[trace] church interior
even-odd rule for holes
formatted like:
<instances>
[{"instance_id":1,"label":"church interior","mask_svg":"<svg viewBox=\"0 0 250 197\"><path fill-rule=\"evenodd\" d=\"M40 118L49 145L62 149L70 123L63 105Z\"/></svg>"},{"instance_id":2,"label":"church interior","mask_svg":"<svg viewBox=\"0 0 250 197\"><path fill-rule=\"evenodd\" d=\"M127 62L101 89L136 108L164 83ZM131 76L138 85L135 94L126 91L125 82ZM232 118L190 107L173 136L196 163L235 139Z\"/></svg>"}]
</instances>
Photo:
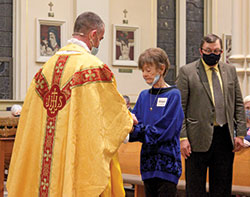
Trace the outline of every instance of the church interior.
<instances>
[{"instance_id":1,"label":"church interior","mask_svg":"<svg viewBox=\"0 0 250 197\"><path fill-rule=\"evenodd\" d=\"M31 82L38 71L49 58L72 37L74 21L78 15L85 11L91 11L97 13L103 20L105 24L105 31L104 38L100 45L97 57L110 67L116 79L118 91L123 95L129 96L132 107L136 102L139 94L142 90L150 88L143 79L141 72L138 68L138 56L146 49L152 47L159 47L166 51L169 57L171 66L165 78L167 84L174 85L177 77L179 68L188 63L200 58L199 47L200 41L203 36L210 33L216 34L223 39L223 54L220 60L235 65L243 98L250 94L250 0L125 0L50 0L46 1L34 0L0 0L0 130L5 130L0 132L0 196L8 197L5 185L15 133L19 118L13 118L10 110L13 105L22 105ZM144 196L143 182L140 177L140 154L141 142L122 144L118 151L126 195L139 197ZM246 149L235 155L232 195L236 196L250 196L250 149ZM185 196L185 176L183 172L178 185L178 196ZM54 43L48 45L49 37L54 35ZM48 33L51 26L56 32ZM125 42L123 36L127 36Z\"/></svg>"}]
</instances>

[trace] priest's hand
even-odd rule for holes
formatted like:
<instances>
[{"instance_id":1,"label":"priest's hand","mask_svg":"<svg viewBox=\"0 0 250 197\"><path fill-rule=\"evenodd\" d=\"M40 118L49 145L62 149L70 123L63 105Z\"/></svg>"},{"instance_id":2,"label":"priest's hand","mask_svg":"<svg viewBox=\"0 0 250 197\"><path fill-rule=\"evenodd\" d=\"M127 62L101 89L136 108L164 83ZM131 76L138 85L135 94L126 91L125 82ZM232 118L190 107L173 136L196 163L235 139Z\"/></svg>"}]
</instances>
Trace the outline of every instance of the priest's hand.
<instances>
[{"instance_id":1,"label":"priest's hand","mask_svg":"<svg viewBox=\"0 0 250 197\"><path fill-rule=\"evenodd\" d=\"M135 115L136 114L131 113L131 114L133 118L133 125L137 125L138 123L138 121Z\"/></svg>"}]
</instances>

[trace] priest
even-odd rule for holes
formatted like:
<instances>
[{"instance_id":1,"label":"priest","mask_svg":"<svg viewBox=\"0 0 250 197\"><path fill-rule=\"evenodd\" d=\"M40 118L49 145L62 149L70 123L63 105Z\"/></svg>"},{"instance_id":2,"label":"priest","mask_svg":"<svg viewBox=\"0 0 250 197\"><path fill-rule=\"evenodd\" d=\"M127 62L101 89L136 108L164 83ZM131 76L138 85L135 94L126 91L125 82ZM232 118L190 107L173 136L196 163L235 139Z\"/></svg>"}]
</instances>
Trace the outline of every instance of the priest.
<instances>
[{"instance_id":1,"label":"priest","mask_svg":"<svg viewBox=\"0 0 250 197\"><path fill-rule=\"evenodd\" d=\"M25 197L29 196L54 197L64 196L69 197L110 196L123 196L124 193L120 169L117 157L117 150L136 122L128 110L123 98L117 90L115 78L109 67L99 60L96 56L100 42L103 38L105 29L102 19L93 12L85 12L77 17L74 27L73 38L68 41L68 45L62 48L44 64L32 81L25 99L20 118L13 151L7 184L8 197Z\"/></svg>"}]
</instances>

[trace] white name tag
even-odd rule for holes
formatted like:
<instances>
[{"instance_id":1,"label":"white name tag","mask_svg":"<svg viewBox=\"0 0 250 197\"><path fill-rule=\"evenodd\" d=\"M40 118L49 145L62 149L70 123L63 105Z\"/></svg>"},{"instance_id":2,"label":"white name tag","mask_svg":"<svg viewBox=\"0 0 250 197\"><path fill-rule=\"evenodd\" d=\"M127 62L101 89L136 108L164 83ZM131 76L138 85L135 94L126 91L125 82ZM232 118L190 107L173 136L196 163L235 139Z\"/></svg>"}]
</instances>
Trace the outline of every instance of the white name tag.
<instances>
[{"instance_id":1,"label":"white name tag","mask_svg":"<svg viewBox=\"0 0 250 197\"><path fill-rule=\"evenodd\" d=\"M157 103L157 107L164 107L165 106L167 102L167 98L158 98Z\"/></svg>"}]
</instances>

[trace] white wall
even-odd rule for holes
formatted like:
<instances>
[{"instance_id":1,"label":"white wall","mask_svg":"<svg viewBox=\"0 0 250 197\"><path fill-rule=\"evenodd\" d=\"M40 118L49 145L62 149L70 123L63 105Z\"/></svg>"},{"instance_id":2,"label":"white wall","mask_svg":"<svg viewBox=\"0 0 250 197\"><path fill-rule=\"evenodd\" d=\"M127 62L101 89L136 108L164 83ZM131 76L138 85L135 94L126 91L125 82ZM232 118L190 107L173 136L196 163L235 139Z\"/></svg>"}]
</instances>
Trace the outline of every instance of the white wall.
<instances>
[{"instance_id":1,"label":"white wall","mask_svg":"<svg viewBox=\"0 0 250 197\"><path fill-rule=\"evenodd\" d=\"M66 21L65 38L67 39L71 37L72 31L72 26L74 18L74 1L64 0L53 0L53 11L55 16L54 18L48 17L49 6L48 5L49 1L32 0L28 0L24 1L14 0L14 25L13 29L14 33L13 46L14 72L15 76L14 87L15 91L14 94L16 100L23 100L25 97L28 88L35 73L39 70L43 63L36 63L36 51L37 43L36 32L37 28L36 23L36 18L51 19L57 19Z\"/></svg>"},{"instance_id":2,"label":"white wall","mask_svg":"<svg viewBox=\"0 0 250 197\"><path fill-rule=\"evenodd\" d=\"M104 39L101 43L100 47L100 51L97 56L105 63L109 65L111 69L115 74L119 91L123 94L128 94L131 98L132 102L135 102L140 91L148 87L142 78L141 72L135 67L131 68L134 73L119 73L118 70L123 67L112 66L112 24L122 24L123 16L123 10L128 9L128 15L129 25L134 26L139 26L141 34L139 42L140 44L140 53L147 48L156 46L156 32L157 28L156 17L156 0L125 0L91 0L53 0L53 11L55 15L54 19L63 20L66 21L65 41L71 37L74 22L76 17L84 11L92 11L101 16L105 23L105 27L106 31ZM36 18L49 19L53 19L48 17L49 6L48 5L49 1L31 0L27 0L23 1L15 0L14 12L14 38L13 42L14 70L14 78L15 100L23 100L33 77L43 64L36 61L36 50L37 44L36 27Z\"/></svg>"},{"instance_id":3,"label":"white wall","mask_svg":"<svg viewBox=\"0 0 250 197\"><path fill-rule=\"evenodd\" d=\"M119 91L123 94L128 94L131 98L132 102L135 102L139 92L143 89L148 88L143 79L141 73L137 68L116 66L112 66L112 54L113 46L112 35L113 33L112 24L121 24L124 16L123 11L125 8L128 12L127 17L130 26L139 26L141 34L140 37L140 53L150 47L156 47L157 31L157 0L92 0L53 0L53 10L55 15L55 19L66 20L66 27L65 36L66 40L71 37L73 26L76 16L85 11L92 11L97 13L104 21L106 25L106 30L105 37L100 46L100 51L97 56L105 63L109 65L116 77ZM36 62L36 18L48 18L47 14L49 10L48 1L32 0L14 0L14 22L13 26L14 34L13 44L14 68L14 85L16 90L14 93L16 100L23 100L34 74L38 71L42 64ZM248 13L249 9L250 0L205 0L207 12L205 20L206 28L206 33L215 33L222 37L225 34L233 34L233 27L232 23L236 24L238 19L233 18L233 2L245 2L246 6L245 13ZM184 51L180 50L185 48L185 34L182 32L186 29L179 24L185 24L185 14L181 8L185 9L185 0L178 0L177 7L177 12L178 16L177 25L178 29L177 36L178 45L177 50L177 58L176 62L182 62ZM132 69L132 73L119 73L119 68ZM248 35L250 29L246 28L241 30L241 35ZM241 48L242 42L235 44L235 47ZM249 15L241 13L241 18ZM241 25L241 20L237 22ZM245 89L249 86L244 85Z\"/></svg>"},{"instance_id":4,"label":"white wall","mask_svg":"<svg viewBox=\"0 0 250 197\"><path fill-rule=\"evenodd\" d=\"M104 63L109 64L109 60L110 52L109 48L110 46L110 38L108 33L110 29L109 20L110 10L109 6L110 2L110 0L90 0L92 1L86 0L76 0L76 10L77 16L86 11L89 11L93 12L97 14L101 17L105 24L105 33L104 38L101 42L98 54L97 55Z\"/></svg>"},{"instance_id":5,"label":"white wall","mask_svg":"<svg viewBox=\"0 0 250 197\"><path fill-rule=\"evenodd\" d=\"M140 26L140 38L139 42L140 44L140 49L139 53L143 52L146 49L152 47L156 47L157 31L157 1L153 0L125 0L127 1L121 0L110 0L110 25L115 24L122 24L124 17L123 10L125 9L128 11L127 16L128 21L128 25L135 26ZM124 67L128 69L132 69L133 73L119 73L119 66L113 66L112 69L117 79L118 88L122 94L126 94L130 97L132 102L135 102L140 91L149 87L145 82L142 76L141 72L138 68L130 67ZM112 38L112 31L110 31L110 37ZM111 46L110 51L112 55L112 48ZM112 56L110 56L110 61L112 60ZM112 40L110 42L112 45Z\"/></svg>"},{"instance_id":6,"label":"white wall","mask_svg":"<svg viewBox=\"0 0 250 197\"><path fill-rule=\"evenodd\" d=\"M100 47L100 51L97 56L105 63L108 64L111 69L114 73L117 81L118 90L123 94L130 96L132 102L135 102L139 93L143 89L148 88L143 79L141 73L138 69L139 68L131 67L113 66L112 63L113 37L113 33L112 24L121 24L124 16L123 11L125 8L128 12L127 17L130 26L139 26L141 34L139 44L140 42L140 53L146 49L150 47L156 47L156 28L157 30L156 21L156 0L136 0L138 1L130 0L101 0L94 0L90 1L86 0L77 0L76 6L77 14L78 15L85 11L92 11L96 13L101 16L105 23L105 27L106 31L105 34L104 39L101 43ZM119 73L119 68L132 69L132 73Z\"/></svg>"}]
</instances>

